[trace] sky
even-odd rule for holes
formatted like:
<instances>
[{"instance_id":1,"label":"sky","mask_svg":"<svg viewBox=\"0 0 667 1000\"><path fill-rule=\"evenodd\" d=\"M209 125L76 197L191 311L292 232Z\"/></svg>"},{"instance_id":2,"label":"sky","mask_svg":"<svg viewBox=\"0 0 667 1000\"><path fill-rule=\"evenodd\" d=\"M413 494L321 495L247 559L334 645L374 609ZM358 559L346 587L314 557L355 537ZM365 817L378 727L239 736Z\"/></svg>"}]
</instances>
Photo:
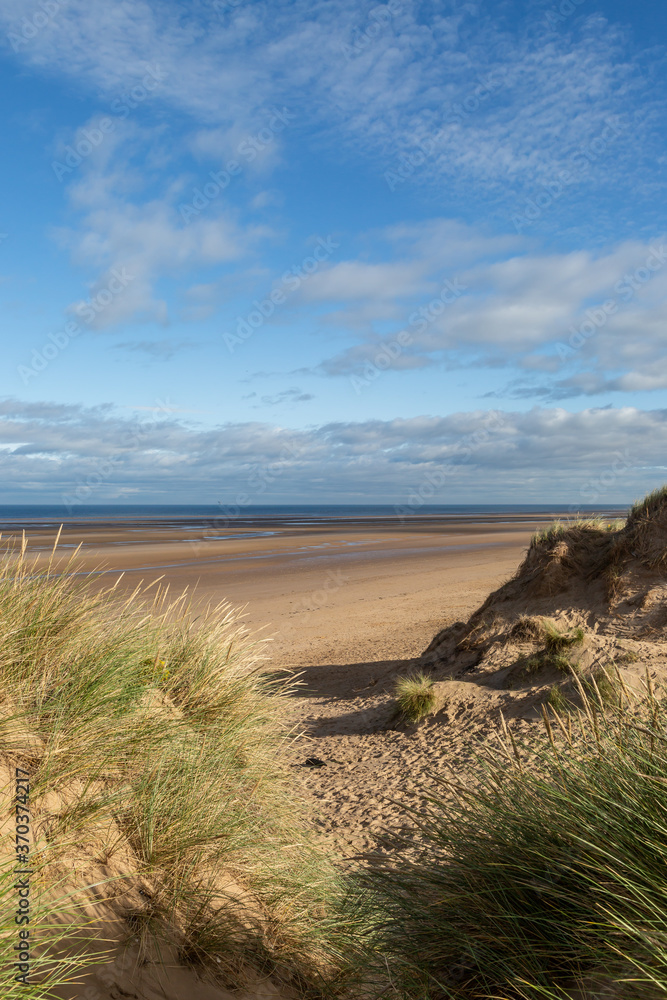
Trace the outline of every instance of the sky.
<instances>
[{"instance_id":1,"label":"sky","mask_svg":"<svg viewBox=\"0 0 667 1000\"><path fill-rule=\"evenodd\" d=\"M667 480L667 203L664 196L667 7L610 0L394 0L380 5L349 0L116 0L0 0L2 115L0 298L3 363L0 391L0 503L224 503L389 503L416 512L426 503L627 503Z\"/></svg>"}]
</instances>

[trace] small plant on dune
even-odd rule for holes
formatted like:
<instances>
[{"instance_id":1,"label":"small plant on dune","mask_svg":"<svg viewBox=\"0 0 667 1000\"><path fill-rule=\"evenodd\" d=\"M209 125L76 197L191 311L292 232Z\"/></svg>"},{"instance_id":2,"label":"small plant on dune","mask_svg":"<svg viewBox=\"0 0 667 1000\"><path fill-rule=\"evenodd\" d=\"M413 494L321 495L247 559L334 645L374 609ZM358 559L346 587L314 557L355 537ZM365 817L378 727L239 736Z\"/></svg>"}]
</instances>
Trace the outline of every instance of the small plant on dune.
<instances>
[{"instance_id":1,"label":"small plant on dune","mask_svg":"<svg viewBox=\"0 0 667 1000\"><path fill-rule=\"evenodd\" d=\"M509 631L509 637L515 640L524 641L536 641L540 639L542 634L542 623L541 619L525 615L520 615L518 619L513 623Z\"/></svg>"},{"instance_id":2,"label":"small plant on dune","mask_svg":"<svg viewBox=\"0 0 667 1000\"><path fill-rule=\"evenodd\" d=\"M557 670L562 673L568 674L577 669L577 663L572 661L568 655L562 652L546 652L544 656L544 661L545 665Z\"/></svg>"},{"instance_id":3,"label":"small plant on dune","mask_svg":"<svg viewBox=\"0 0 667 1000\"><path fill-rule=\"evenodd\" d=\"M585 635L584 630L580 627L576 627L567 631L563 631L559 630L555 623L545 618L542 622L542 635L546 650L551 653L555 653L583 642Z\"/></svg>"},{"instance_id":4,"label":"small plant on dune","mask_svg":"<svg viewBox=\"0 0 667 1000\"><path fill-rule=\"evenodd\" d=\"M634 650L621 650L614 658L614 662L618 665L623 665L637 663L639 660L639 656Z\"/></svg>"},{"instance_id":5,"label":"small plant on dune","mask_svg":"<svg viewBox=\"0 0 667 1000\"><path fill-rule=\"evenodd\" d=\"M613 532L616 533L620 531L625 527L626 523L626 518L617 518L610 521L604 521L603 527L609 532Z\"/></svg>"},{"instance_id":6,"label":"small plant on dune","mask_svg":"<svg viewBox=\"0 0 667 1000\"><path fill-rule=\"evenodd\" d=\"M398 679L395 688L397 711L404 719L411 723L417 723L432 711L436 703L436 696L432 679L421 671Z\"/></svg>"},{"instance_id":7,"label":"small plant on dune","mask_svg":"<svg viewBox=\"0 0 667 1000\"><path fill-rule=\"evenodd\" d=\"M619 676L618 686L625 701L604 709L603 696L580 689L582 708L578 713L544 715L548 739L523 749L508 732L504 765L491 757L474 787L454 782L455 797L439 794L437 783L428 810L420 810L418 851L377 862L361 874L376 906L378 969L384 968L398 996L420 1000L428 997L464 1000L564 1000L575 997L621 997L636 1000L654 1000L667 994L667 841L664 818L667 813L667 718L664 705L654 697L648 677L645 702L634 701Z\"/></svg>"},{"instance_id":8,"label":"small plant on dune","mask_svg":"<svg viewBox=\"0 0 667 1000\"><path fill-rule=\"evenodd\" d=\"M550 688L547 698L549 705L557 712L561 713L567 711L568 703L560 686L555 685Z\"/></svg>"},{"instance_id":9,"label":"small plant on dune","mask_svg":"<svg viewBox=\"0 0 667 1000\"><path fill-rule=\"evenodd\" d=\"M520 661L522 666L521 675L526 678L532 677L539 673L543 669L545 665L543 656L535 655L526 658Z\"/></svg>"},{"instance_id":10,"label":"small plant on dune","mask_svg":"<svg viewBox=\"0 0 667 1000\"><path fill-rule=\"evenodd\" d=\"M458 651L468 651L480 649L489 640L489 636L498 623L495 617L491 620L483 619L475 623L459 641L456 647Z\"/></svg>"},{"instance_id":11,"label":"small plant on dune","mask_svg":"<svg viewBox=\"0 0 667 1000\"><path fill-rule=\"evenodd\" d=\"M566 653L544 650L540 652L519 661L521 668L521 676L525 678L530 678L535 676L543 670L550 669L555 669L562 673L569 674L577 670L577 663L572 661Z\"/></svg>"}]
</instances>

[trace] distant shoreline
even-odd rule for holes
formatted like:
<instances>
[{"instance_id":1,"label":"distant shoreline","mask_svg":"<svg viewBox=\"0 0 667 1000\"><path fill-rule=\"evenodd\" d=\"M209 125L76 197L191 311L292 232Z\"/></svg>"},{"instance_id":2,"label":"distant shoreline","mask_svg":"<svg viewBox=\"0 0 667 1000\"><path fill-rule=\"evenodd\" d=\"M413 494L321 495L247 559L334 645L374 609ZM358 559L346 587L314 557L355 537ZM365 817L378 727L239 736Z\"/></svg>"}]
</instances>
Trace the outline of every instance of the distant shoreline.
<instances>
[{"instance_id":1,"label":"distant shoreline","mask_svg":"<svg viewBox=\"0 0 667 1000\"><path fill-rule=\"evenodd\" d=\"M197 530L217 527L226 529L255 527L313 525L320 527L362 524L366 527L397 524L514 523L572 518L578 515L619 517L627 515L628 506L583 505L573 512L570 505L502 505L423 505L413 512L402 513L393 505L342 505L248 505L240 509L213 505L92 505L69 512L63 505L0 505L0 531L19 531L23 529L53 529L65 524L69 530L111 529L121 527L128 531L146 529L186 529Z\"/></svg>"}]
</instances>

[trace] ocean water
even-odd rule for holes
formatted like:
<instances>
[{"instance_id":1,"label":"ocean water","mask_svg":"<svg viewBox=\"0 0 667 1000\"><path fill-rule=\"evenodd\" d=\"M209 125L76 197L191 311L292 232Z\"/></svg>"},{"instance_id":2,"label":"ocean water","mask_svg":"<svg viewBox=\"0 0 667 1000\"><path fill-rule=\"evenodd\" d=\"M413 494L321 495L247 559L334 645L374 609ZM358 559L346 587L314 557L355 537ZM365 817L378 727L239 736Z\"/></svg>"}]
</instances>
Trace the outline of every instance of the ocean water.
<instances>
[{"instance_id":1,"label":"ocean water","mask_svg":"<svg viewBox=\"0 0 667 1000\"><path fill-rule=\"evenodd\" d=\"M262 521L267 521L297 524L324 521L342 521L402 516L406 519L431 517L456 519L475 516L524 515L552 515L556 517L569 517L575 513L574 505L554 504L512 504L424 505L407 514L405 507L391 504L359 505L311 504L227 506L218 504L208 505L181 505L127 504L81 505L71 509L61 504L27 505L0 505L0 527L21 524L32 527L82 521L111 522L143 521L178 526L215 522L221 526L225 524L255 524ZM584 513L623 514L627 508L617 506L604 506L578 505L575 510Z\"/></svg>"}]
</instances>

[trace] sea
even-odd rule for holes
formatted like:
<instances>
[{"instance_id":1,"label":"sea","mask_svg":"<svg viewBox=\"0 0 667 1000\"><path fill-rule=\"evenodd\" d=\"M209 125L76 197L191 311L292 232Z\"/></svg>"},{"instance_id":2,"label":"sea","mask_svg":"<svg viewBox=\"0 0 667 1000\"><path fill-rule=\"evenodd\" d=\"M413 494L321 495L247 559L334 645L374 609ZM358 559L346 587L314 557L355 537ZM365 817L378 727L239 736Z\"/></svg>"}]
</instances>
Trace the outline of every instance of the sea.
<instances>
[{"instance_id":1,"label":"sea","mask_svg":"<svg viewBox=\"0 0 667 1000\"><path fill-rule=\"evenodd\" d=\"M385 518L400 518L404 521L427 518L462 519L469 517L488 517L545 515L563 519L580 515L624 516L628 506L611 505L519 504L472 504L446 505L426 504L413 508L391 504L346 505L342 504L300 504L225 506L221 504L194 505L116 504L66 506L62 504L17 505L0 505L0 529L19 526L37 528L69 523L94 522L114 523L133 522L159 523L163 528L215 523L256 524L263 521L279 522L287 525Z\"/></svg>"}]
</instances>

